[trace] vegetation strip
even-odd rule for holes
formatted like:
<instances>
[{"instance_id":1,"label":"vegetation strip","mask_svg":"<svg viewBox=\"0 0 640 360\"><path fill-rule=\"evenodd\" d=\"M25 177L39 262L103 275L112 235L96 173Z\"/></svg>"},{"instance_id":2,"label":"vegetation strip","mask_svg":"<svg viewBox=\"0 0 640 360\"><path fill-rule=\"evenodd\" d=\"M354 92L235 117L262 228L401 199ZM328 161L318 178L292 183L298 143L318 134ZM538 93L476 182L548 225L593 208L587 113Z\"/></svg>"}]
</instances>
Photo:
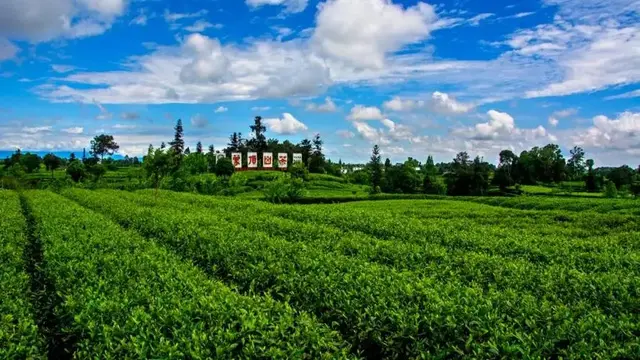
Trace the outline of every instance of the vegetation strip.
<instances>
[{"instance_id":1,"label":"vegetation strip","mask_svg":"<svg viewBox=\"0 0 640 360\"><path fill-rule=\"evenodd\" d=\"M249 293L265 293L288 302L300 309L312 312L339 331L368 358L454 357L459 356L492 357L569 357L581 354L619 354L628 356L638 350L637 340L632 334L638 331L638 322L626 313L614 318L584 304L569 306L549 302L521 293L491 289L486 291L454 281L443 283L427 279L420 279L410 272L401 272L364 261L318 250L311 244L293 243L280 238L244 230L241 226L220 219L214 212L190 214L181 209L142 207L128 202L116 194L71 190L66 195L87 206L109 215L116 221L164 244L218 276L238 286L238 290ZM563 339L581 339L577 341L567 341Z\"/></svg>"},{"instance_id":2,"label":"vegetation strip","mask_svg":"<svg viewBox=\"0 0 640 360\"><path fill-rule=\"evenodd\" d=\"M46 359L46 345L44 339L40 334L36 321L36 311L30 302L36 296L31 296L30 279L27 270L32 260L28 255L29 244L28 244L26 223L21 210L21 205L18 193L0 190L0 244L0 359Z\"/></svg>"},{"instance_id":3,"label":"vegetation strip","mask_svg":"<svg viewBox=\"0 0 640 360\"><path fill-rule=\"evenodd\" d=\"M585 301L609 314L617 314L640 309L640 277L628 276L636 273L633 266L594 273L579 272L569 264L560 263L544 266L530 262L523 258L506 258L502 256L450 248L435 244L424 246L408 242L380 240L361 233L337 229L330 226L318 226L316 220L320 215L315 216L309 211L300 212L300 207L280 207L255 203L255 209L248 209L236 200L216 199L197 195L162 191L158 197L145 190L135 194L118 194L122 197L145 206L159 206L194 213L200 210L196 206L213 210L218 216L217 221L230 221L252 231L280 237L293 242L302 242L317 248L387 265L400 270L407 270L444 282L455 280L468 284L473 283L481 286L486 290L493 287L502 290L514 290L548 300L568 304ZM296 221L272 215L281 215L285 212L295 214Z\"/></svg>"},{"instance_id":4,"label":"vegetation strip","mask_svg":"<svg viewBox=\"0 0 640 360\"><path fill-rule=\"evenodd\" d=\"M113 359L132 358L154 358L173 359L196 358L286 358L331 359L348 357L348 347L337 334L304 313L298 313L287 306L269 299L240 296L218 282L212 281L190 264L135 234L124 230L107 219L57 195L45 192L28 192L27 197L37 223L37 231L42 241L46 270L54 279L62 300L55 312L71 320L63 330L64 334L83 334L77 344L76 357Z\"/></svg>"},{"instance_id":5,"label":"vegetation strip","mask_svg":"<svg viewBox=\"0 0 640 360\"><path fill-rule=\"evenodd\" d=\"M20 201L23 214L26 220L26 232L28 244L25 249L26 270L30 278L30 283L32 303L36 314L36 319L40 332L47 342L48 359L72 359L75 350L76 334L64 334L62 330L64 326L56 315L56 309L62 301L56 290L54 281L47 273L47 266L43 254L42 243L36 230L36 221L26 198L21 194Z\"/></svg>"}]
</instances>

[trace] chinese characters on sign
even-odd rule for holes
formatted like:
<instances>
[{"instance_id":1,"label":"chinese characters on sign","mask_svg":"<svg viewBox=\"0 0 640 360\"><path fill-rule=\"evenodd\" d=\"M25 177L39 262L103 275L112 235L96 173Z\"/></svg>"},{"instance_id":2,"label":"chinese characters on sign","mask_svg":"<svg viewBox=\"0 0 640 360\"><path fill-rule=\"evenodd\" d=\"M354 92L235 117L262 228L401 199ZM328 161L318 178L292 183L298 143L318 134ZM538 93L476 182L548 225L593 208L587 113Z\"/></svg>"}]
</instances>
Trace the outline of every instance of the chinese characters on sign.
<instances>
[{"instance_id":1,"label":"chinese characters on sign","mask_svg":"<svg viewBox=\"0 0 640 360\"><path fill-rule=\"evenodd\" d=\"M302 158L302 154L300 153L294 153L293 156L293 163L299 163L303 162Z\"/></svg>"},{"instance_id":2,"label":"chinese characters on sign","mask_svg":"<svg viewBox=\"0 0 640 360\"><path fill-rule=\"evenodd\" d=\"M232 153L232 161L234 168L238 169L242 168L242 154L240 153Z\"/></svg>"},{"instance_id":3,"label":"chinese characters on sign","mask_svg":"<svg viewBox=\"0 0 640 360\"><path fill-rule=\"evenodd\" d=\"M273 166L273 154L271 153L264 153L263 156L263 168L272 168Z\"/></svg>"},{"instance_id":4,"label":"chinese characters on sign","mask_svg":"<svg viewBox=\"0 0 640 360\"><path fill-rule=\"evenodd\" d=\"M286 153L279 153L278 156L278 167L282 169L286 169L288 165L288 154Z\"/></svg>"},{"instance_id":5,"label":"chinese characters on sign","mask_svg":"<svg viewBox=\"0 0 640 360\"><path fill-rule=\"evenodd\" d=\"M247 164L248 168L257 168L258 166L258 157L257 153L253 152L249 152L248 154L247 152Z\"/></svg>"}]
</instances>

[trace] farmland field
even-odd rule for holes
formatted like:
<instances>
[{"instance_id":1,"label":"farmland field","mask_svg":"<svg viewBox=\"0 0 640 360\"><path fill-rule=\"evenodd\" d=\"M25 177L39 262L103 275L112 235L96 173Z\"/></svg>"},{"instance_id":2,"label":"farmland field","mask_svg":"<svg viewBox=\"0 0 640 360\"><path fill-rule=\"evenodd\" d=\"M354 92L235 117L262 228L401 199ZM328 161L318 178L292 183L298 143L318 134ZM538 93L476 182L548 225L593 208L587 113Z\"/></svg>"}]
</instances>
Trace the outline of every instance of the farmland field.
<instances>
[{"instance_id":1,"label":"farmland field","mask_svg":"<svg viewBox=\"0 0 640 360\"><path fill-rule=\"evenodd\" d=\"M228 198L150 190L137 191L67 189L58 194L46 191L0 192L1 298L0 358L45 358L54 354L84 358L330 358L404 359L415 358L640 358L640 225L637 201L620 199L571 199L547 197L387 200L319 205L276 205L252 199Z\"/></svg>"}]
</instances>

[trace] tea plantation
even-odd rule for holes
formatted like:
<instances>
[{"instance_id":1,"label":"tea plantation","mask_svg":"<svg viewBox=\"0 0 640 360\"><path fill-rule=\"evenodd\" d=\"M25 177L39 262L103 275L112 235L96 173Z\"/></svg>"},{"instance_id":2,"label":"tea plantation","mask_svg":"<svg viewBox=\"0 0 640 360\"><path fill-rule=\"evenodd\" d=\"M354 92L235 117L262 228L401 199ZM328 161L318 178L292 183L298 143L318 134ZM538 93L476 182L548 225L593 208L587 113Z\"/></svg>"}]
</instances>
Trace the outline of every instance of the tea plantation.
<instances>
[{"instance_id":1,"label":"tea plantation","mask_svg":"<svg viewBox=\"0 0 640 360\"><path fill-rule=\"evenodd\" d=\"M640 359L640 212L636 201L620 199L571 199L547 197L385 200L316 205L276 205L257 200L149 190L136 191L65 189L58 194L48 191L0 192L0 359L143 359L234 359L249 358L300 359L603 358Z\"/></svg>"}]
</instances>

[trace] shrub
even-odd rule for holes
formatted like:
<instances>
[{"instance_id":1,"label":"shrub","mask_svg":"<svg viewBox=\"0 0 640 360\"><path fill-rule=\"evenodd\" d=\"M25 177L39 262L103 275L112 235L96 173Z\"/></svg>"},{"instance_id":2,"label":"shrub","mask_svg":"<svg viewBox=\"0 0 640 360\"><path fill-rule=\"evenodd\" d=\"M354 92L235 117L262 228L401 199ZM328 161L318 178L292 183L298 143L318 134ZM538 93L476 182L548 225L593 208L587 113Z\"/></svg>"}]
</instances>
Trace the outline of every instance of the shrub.
<instances>
[{"instance_id":1,"label":"shrub","mask_svg":"<svg viewBox=\"0 0 640 360\"><path fill-rule=\"evenodd\" d=\"M616 198L618 195L618 191L615 183L611 181L607 181L605 185L604 196L608 198Z\"/></svg>"},{"instance_id":2,"label":"shrub","mask_svg":"<svg viewBox=\"0 0 640 360\"><path fill-rule=\"evenodd\" d=\"M275 181L265 187L263 194L265 200L274 203L283 203L296 201L304 196L304 183L301 179L293 178L284 178Z\"/></svg>"}]
</instances>

